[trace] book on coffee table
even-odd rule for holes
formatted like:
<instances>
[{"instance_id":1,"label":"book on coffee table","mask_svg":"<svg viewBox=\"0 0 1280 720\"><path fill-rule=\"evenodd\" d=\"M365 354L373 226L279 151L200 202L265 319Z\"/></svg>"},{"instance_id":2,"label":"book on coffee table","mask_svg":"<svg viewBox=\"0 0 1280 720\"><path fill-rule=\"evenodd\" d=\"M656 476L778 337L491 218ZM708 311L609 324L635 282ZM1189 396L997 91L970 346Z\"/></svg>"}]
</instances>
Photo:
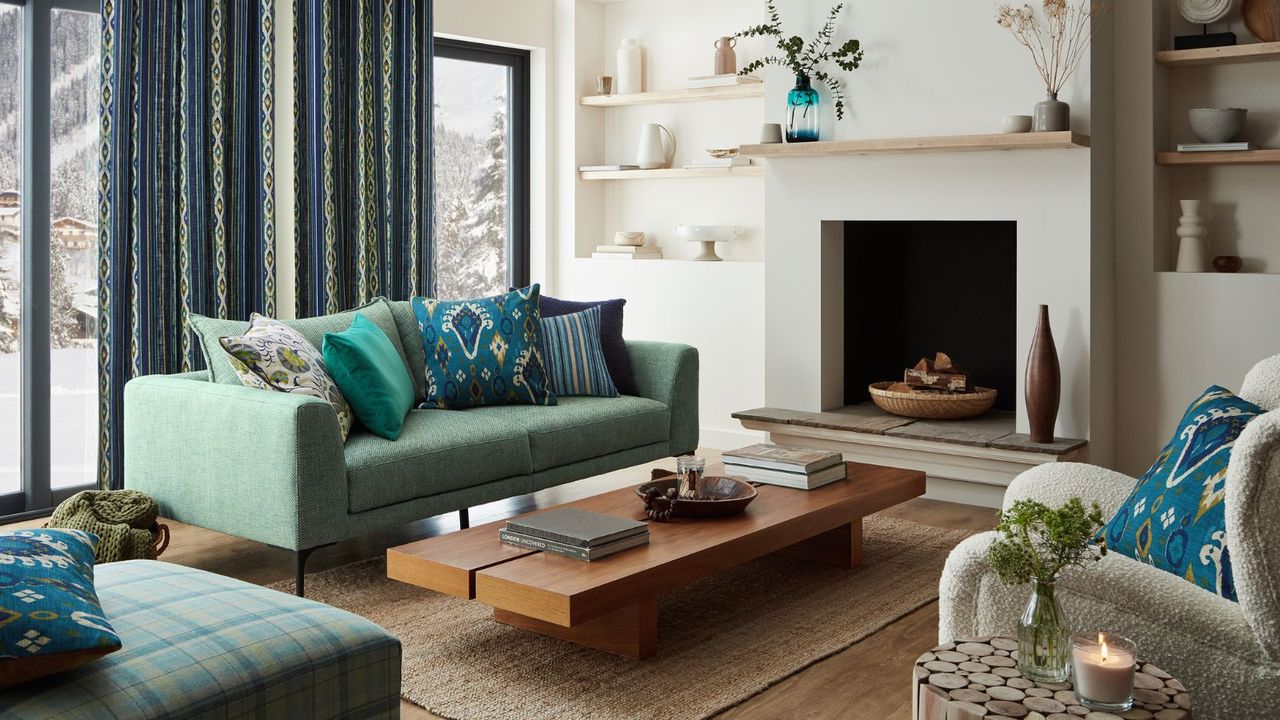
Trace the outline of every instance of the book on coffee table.
<instances>
[{"instance_id":1,"label":"book on coffee table","mask_svg":"<svg viewBox=\"0 0 1280 720\"><path fill-rule=\"evenodd\" d=\"M648 544L650 535L646 532L604 544L590 547L582 547L555 542L537 537L514 532L502 528L499 532L499 539L504 543L538 550L590 562L624 550Z\"/></svg>"},{"instance_id":2,"label":"book on coffee table","mask_svg":"<svg viewBox=\"0 0 1280 720\"><path fill-rule=\"evenodd\" d=\"M589 548L606 545L621 540L648 533L648 525L643 522L571 508L560 508L507 521L506 531L578 548Z\"/></svg>"},{"instance_id":3,"label":"book on coffee table","mask_svg":"<svg viewBox=\"0 0 1280 720\"><path fill-rule=\"evenodd\" d=\"M841 463L843 457L840 453L826 450L786 447L762 443L723 453L722 458L726 465L746 466L792 473L809 474Z\"/></svg>"},{"instance_id":4,"label":"book on coffee table","mask_svg":"<svg viewBox=\"0 0 1280 720\"><path fill-rule=\"evenodd\" d=\"M811 490L844 479L847 473L847 467L842 463L809 473L788 472L745 466L735 466L725 462L726 473L742 477L752 482L805 490Z\"/></svg>"}]
</instances>

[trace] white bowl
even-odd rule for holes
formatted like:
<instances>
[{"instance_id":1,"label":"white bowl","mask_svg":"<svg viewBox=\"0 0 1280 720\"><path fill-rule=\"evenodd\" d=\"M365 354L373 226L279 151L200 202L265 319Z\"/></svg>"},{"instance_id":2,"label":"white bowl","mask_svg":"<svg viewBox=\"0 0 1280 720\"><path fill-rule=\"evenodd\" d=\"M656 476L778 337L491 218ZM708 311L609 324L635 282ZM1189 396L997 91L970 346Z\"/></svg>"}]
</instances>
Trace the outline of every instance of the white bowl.
<instances>
[{"instance_id":1,"label":"white bowl","mask_svg":"<svg viewBox=\"0 0 1280 720\"><path fill-rule=\"evenodd\" d=\"M1027 133L1031 131L1033 123L1033 116L1025 115L1008 115L1003 119L1002 128L1004 133L1009 134Z\"/></svg>"},{"instance_id":2,"label":"white bowl","mask_svg":"<svg viewBox=\"0 0 1280 720\"><path fill-rule=\"evenodd\" d=\"M673 228L680 239L692 242L718 242L729 241L742 234L744 230L743 226L720 225L679 225Z\"/></svg>"},{"instance_id":3,"label":"white bowl","mask_svg":"<svg viewBox=\"0 0 1280 720\"><path fill-rule=\"evenodd\" d=\"M1248 110L1240 108L1194 108L1189 111L1189 121L1194 134L1202 143L1224 143L1233 141L1243 132Z\"/></svg>"}]
</instances>

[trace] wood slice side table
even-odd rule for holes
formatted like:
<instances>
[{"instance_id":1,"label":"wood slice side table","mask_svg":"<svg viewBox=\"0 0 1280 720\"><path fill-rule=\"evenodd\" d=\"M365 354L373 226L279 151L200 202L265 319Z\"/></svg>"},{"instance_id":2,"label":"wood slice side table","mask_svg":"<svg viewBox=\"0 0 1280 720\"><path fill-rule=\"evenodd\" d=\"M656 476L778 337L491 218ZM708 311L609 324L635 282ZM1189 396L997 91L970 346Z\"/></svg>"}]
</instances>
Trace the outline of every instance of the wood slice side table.
<instances>
[{"instance_id":1,"label":"wood slice side table","mask_svg":"<svg viewBox=\"0 0 1280 720\"><path fill-rule=\"evenodd\" d=\"M1079 704L1071 682L1040 683L1024 678L1017 668L1017 641L1002 637L979 637L942 644L921 655L915 663L912 682L914 720L1191 720L1191 698L1183 684L1156 666L1139 660L1135 674L1134 703L1132 710L1117 714L1091 710Z\"/></svg>"}]
</instances>

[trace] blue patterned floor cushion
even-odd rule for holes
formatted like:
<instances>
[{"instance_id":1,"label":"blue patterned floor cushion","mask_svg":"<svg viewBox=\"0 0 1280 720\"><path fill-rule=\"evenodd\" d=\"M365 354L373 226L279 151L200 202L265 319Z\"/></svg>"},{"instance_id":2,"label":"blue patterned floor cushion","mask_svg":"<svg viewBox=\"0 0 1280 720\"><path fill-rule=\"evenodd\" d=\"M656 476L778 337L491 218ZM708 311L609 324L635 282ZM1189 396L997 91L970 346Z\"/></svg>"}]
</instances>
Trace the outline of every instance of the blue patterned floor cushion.
<instances>
[{"instance_id":1,"label":"blue patterned floor cushion","mask_svg":"<svg viewBox=\"0 0 1280 720\"><path fill-rule=\"evenodd\" d=\"M462 409L481 406L522 404L556 405L556 397L550 388L542 355L542 329L539 308L539 285L492 297L463 300L442 300L414 296L412 303L422 337L425 359L426 396L421 408Z\"/></svg>"},{"instance_id":2,"label":"blue patterned floor cushion","mask_svg":"<svg viewBox=\"0 0 1280 720\"><path fill-rule=\"evenodd\" d=\"M1251 420L1265 411L1219 386L1211 387L1189 406L1178 426L1178 430L1137 485L1134 491L1103 530L1108 548L1174 574L1227 599L1235 600L1224 508L1226 473L1235 441Z\"/></svg>"},{"instance_id":3,"label":"blue patterned floor cushion","mask_svg":"<svg viewBox=\"0 0 1280 720\"><path fill-rule=\"evenodd\" d=\"M0 531L0 688L71 669L121 648L121 641L104 615L94 587L94 560L98 537L78 530L37 529Z\"/></svg>"},{"instance_id":4,"label":"blue patterned floor cushion","mask_svg":"<svg viewBox=\"0 0 1280 720\"><path fill-rule=\"evenodd\" d=\"M552 390L559 396L580 396L617 397L619 393L608 368L601 341L601 308L591 307L579 312L543 319L544 345L546 366Z\"/></svg>"}]
</instances>

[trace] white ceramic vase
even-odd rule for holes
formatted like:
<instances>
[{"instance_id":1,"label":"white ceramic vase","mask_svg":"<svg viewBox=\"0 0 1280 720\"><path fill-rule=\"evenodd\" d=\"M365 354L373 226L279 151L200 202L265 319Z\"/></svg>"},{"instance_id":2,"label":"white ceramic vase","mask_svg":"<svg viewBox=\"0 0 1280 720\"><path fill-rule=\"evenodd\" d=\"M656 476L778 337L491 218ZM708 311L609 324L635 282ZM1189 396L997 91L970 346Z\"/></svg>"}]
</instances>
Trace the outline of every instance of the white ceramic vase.
<instances>
[{"instance_id":1,"label":"white ceramic vase","mask_svg":"<svg viewBox=\"0 0 1280 720\"><path fill-rule=\"evenodd\" d=\"M1200 213L1201 200L1180 200L1182 213L1176 233L1180 240L1176 266L1177 272L1191 272L1196 273L1209 271L1205 242L1207 231Z\"/></svg>"},{"instance_id":2,"label":"white ceramic vase","mask_svg":"<svg viewBox=\"0 0 1280 720\"><path fill-rule=\"evenodd\" d=\"M623 41L622 45L617 52L617 79L616 86L618 94L633 94L643 92L642 81L642 52L638 39L628 38Z\"/></svg>"}]
</instances>

